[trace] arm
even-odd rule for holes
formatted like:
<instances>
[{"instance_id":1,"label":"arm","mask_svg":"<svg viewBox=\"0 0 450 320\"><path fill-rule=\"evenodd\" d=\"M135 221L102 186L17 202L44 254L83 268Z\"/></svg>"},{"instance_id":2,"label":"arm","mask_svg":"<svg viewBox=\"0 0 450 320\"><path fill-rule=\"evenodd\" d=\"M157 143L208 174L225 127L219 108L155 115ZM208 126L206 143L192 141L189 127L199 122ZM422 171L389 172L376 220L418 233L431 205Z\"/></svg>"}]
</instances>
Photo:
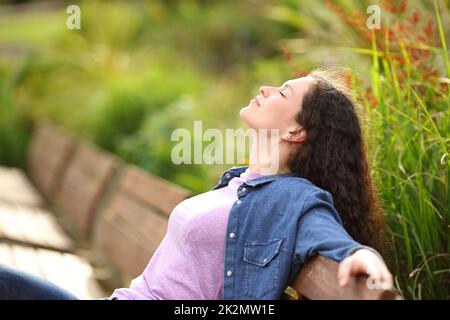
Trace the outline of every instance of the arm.
<instances>
[{"instance_id":1,"label":"arm","mask_svg":"<svg viewBox=\"0 0 450 320\"><path fill-rule=\"evenodd\" d=\"M392 277L387 268L381 255L374 249L356 242L346 231L336 210L332 204L332 198L329 193L319 189L314 189L306 199L298 225L298 231L295 252L295 257L302 265L311 257L317 255L321 255L341 263L338 271L339 282L341 286L345 286L348 282L351 276L361 273L365 273L372 277L373 281L381 281L382 286L385 284L392 285Z\"/></svg>"}]
</instances>

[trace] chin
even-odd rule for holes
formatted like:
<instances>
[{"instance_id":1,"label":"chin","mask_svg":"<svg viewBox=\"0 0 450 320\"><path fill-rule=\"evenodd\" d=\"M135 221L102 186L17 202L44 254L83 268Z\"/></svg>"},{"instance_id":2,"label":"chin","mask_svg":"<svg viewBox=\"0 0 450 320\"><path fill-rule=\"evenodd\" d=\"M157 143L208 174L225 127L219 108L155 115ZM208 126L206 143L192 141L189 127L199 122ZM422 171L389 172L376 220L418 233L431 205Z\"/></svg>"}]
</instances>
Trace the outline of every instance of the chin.
<instances>
[{"instance_id":1,"label":"chin","mask_svg":"<svg viewBox=\"0 0 450 320\"><path fill-rule=\"evenodd\" d=\"M249 106L245 106L247 107L242 108L239 113L241 119L249 126L252 126L250 125L251 119L251 111Z\"/></svg>"},{"instance_id":2,"label":"chin","mask_svg":"<svg viewBox=\"0 0 450 320\"><path fill-rule=\"evenodd\" d=\"M241 108L239 112L240 118L243 119L245 118L245 114L248 112L248 108L250 107L247 106L242 108Z\"/></svg>"},{"instance_id":3,"label":"chin","mask_svg":"<svg viewBox=\"0 0 450 320\"><path fill-rule=\"evenodd\" d=\"M250 105L248 105L240 110L239 114L241 119L245 122L248 127L254 129L258 129L260 126L258 119L259 114L258 114L256 109L255 109Z\"/></svg>"}]
</instances>

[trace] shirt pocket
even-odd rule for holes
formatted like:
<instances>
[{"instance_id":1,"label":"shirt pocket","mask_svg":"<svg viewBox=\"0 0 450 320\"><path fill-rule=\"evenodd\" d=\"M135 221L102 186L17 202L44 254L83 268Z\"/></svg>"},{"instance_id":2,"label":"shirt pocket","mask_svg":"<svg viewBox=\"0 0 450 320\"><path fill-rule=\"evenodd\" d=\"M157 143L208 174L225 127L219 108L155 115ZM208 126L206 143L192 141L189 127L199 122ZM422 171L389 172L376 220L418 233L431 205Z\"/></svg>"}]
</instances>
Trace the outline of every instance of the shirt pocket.
<instances>
[{"instance_id":1,"label":"shirt pocket","mask_svg":"<svg viewBox=\"0 0 450 320\"><path fill-rule=\"evenodd\" d=\"M246 242L244 246L244 255L243 259L245 263L244 291L246 295L260 298L273 291L279 289L280 264L280 260L279 256L284 238L280 239L274 239L264 242Z\"/></svg>"}]
</instances>

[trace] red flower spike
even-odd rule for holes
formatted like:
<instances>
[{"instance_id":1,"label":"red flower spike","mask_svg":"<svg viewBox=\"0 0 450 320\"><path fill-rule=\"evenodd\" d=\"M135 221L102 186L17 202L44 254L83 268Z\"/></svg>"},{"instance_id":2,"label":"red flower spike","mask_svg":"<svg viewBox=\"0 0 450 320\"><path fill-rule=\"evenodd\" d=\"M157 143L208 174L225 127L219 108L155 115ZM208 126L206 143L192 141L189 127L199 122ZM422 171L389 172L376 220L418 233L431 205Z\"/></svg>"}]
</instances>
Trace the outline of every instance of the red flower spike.
<instances>
[{"instance_id":1,"label":"red flower spike","mask_svg":"<svg viewBox=\"0 0 450 320\"><path fill-rule=\"evenodd\" d=\"M423 29L424 33L428 36L431 37L434 33L434 24L432 20L430 19L427 25Z\"/></svg>"},{"instance_id":2,"label":"red flower spike","mask_svg":"<svg viewBox=\"0 0 450 320\"><path fill-rule=\"evenodd\" d=\"M407 18L408 21L412 24L417 24L419 21L420 19L420 15L419 14L415 9L412 13L411 17Z\"/></svg>"},{"instance_id":3,"label":"red flower spike","mask_svg":"<svg viewBox=\"0 0 450 320\"><path fill-rule=\"evenodd\" d=\"M282 53L284 57L287 61L290 61L292 57L291 53L285 48L280 48L280 50Z\"/></svg>"},{"instance_id":4,"label":"red flower spike","mask_svg":"<svg viewBox=\"0 0 450 320\"><path fill-rule=\"evenodd\" d=\"M387 10L393 13L402 12L403 12L406 10L407 6L407 2L406 0L402 0L399 5L392 4L395 2L393 1L385 0L380 4Z\"/></svg>"}]
</instances>

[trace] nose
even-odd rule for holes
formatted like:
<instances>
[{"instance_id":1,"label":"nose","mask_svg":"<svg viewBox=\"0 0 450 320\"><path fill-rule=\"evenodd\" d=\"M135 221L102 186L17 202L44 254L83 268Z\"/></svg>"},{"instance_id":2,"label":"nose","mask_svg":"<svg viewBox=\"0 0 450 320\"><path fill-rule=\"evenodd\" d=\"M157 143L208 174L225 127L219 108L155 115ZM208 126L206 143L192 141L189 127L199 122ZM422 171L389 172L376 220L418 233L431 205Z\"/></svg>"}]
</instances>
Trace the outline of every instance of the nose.
<instances>
[{"instance_id":1,"label":"nose","mask_svg":"<svg viewBox=\"0 0 450 320\"><path fill-rule=\"evenodd\" d=\"M265 86L261 86L260 88L260 92L263 97L267 97L267 95L268 95L270 91L269 92L269 87Z\"/></svg>"}]
</instances>

